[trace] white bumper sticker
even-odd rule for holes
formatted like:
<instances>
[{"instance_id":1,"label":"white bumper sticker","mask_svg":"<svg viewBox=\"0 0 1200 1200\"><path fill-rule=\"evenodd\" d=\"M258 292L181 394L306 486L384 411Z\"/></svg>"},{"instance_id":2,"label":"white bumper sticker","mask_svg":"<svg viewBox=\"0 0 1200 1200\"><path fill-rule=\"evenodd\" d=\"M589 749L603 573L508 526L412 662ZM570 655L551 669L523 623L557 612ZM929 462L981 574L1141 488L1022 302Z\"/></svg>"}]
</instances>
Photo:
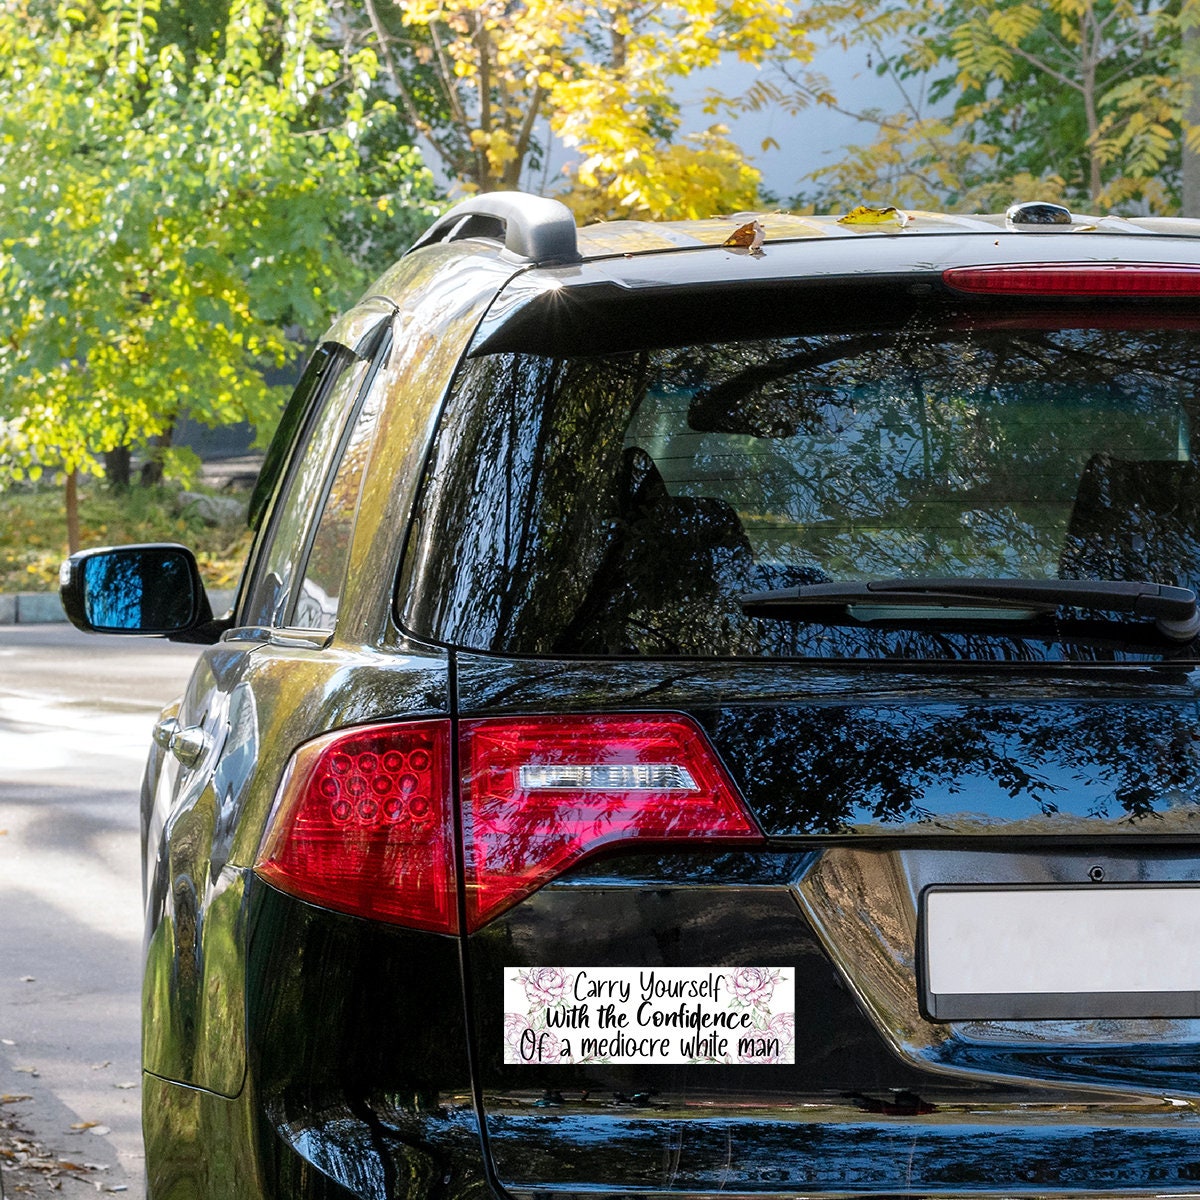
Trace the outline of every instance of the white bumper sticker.
<instances>
[{"instance_id":1,"label":"white bumper sticker","mask_svg":"<svg viewBox=\"0 0 1200 1200\"><path fill-rule=\"evenodd\" d=\"M622 1064L792 1064L795 1060L795 978L793 970L775 967L601 968L602 967L506 967L504 978L505 1031L504 1062L511 1065L599 1063Z\"/></svg>"}]
</instances>

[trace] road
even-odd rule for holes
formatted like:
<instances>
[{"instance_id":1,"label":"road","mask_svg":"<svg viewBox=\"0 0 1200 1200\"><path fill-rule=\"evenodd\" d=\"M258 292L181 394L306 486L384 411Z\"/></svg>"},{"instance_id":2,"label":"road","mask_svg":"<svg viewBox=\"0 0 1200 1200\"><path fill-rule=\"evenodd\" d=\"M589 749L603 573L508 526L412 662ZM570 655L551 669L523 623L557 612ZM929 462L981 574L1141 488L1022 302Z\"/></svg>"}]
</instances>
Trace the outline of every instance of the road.
<instances>
[{"instance_id":1,"label":"road","mask_svg":"<svg viewBox=\"0 0 1200 1200\"><path fill-rule=\"evenodd\" d=\"M142 932L137 788L157 711L181 691L199 649L152 640L87 636L64 625L0 626L0 1155L6 1200L61 1182L64 1195L112 1191L139 1200L143 1196L140 1115L139 999Z\"/></svg>"}]
</instances>

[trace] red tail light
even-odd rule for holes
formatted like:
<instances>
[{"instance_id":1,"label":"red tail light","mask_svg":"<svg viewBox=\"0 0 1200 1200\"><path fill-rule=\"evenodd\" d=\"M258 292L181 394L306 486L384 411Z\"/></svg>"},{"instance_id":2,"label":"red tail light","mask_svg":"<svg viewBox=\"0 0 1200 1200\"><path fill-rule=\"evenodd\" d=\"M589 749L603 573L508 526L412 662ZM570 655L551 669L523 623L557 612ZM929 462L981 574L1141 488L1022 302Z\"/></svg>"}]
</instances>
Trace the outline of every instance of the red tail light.
<instances>
[{"instance_id":1,"label":"red tail light","mask_svg":"<svg viewBox=\"0 0 1200 1200\"><path fill-rule=\"evenodd\" d=\"M592 715L464 721L460 733L467 926L476 929L577 862L614 843L633 840L655 844L701 840L745 845L762 840L757 828L702 731L684 715ZM282 786L280 800L256 864L259 874L283 891L339 911L447 934L458 931L448 720L370 726L320 739L298 750Z\"/></svg>"},{"instance_id":2,"label":"red tail light","mask_svg":"<svg viewBox=\"0 0 1200 1200\"><path fill-rule=\"evenodd\" d=\"M615 715L488 719L463 723L462 754L467 926L477 928L573 864L614 842L634 840L661 843L699 839L741 842L762 838L702 731L684 716Z\"/></svg>"},{"instance_id":3,"label":"red tail light","mask_svg":"<svg viewBox=\"0 0 1200 1200\"><path fill-rule=\"evenodd\" d=\"M943 282L959 292L1002 295L1056 297L1194 297L1200 294L1200 267L1186 264L1121 263L1039 263L951 268L943 271Z\"/></svg>"},{"instance_id":4,"label":"red tail light","mask_svg":"<svg viewBox=\"0 0 1200 1200\"><path fill-rule=\"evenodd\" d=\"M257 872L281 890L337 911L439 932L458 931L450 759L450 726L447 720L369 726L321 738L298 750L282 783L279 803L256 864Z\"/></svg>"}]
</instances>

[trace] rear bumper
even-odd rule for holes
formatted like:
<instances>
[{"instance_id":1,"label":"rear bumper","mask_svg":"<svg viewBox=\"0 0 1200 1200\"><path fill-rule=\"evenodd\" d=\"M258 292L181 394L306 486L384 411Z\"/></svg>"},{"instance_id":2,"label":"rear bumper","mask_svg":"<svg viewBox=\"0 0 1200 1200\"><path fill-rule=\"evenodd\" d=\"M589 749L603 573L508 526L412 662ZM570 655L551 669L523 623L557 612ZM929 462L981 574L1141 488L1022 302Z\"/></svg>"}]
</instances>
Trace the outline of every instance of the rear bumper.
<instances>
[{"instance_id":1,"label":"rear bumper","mask_svg":"<svg viewBox=\"0 0 1200 1200\"><path fill-rule=\"evenodd\" d=\"M903 854L847 852L823 873L817 857L759 855L722 863L723 884L705 878L701 862L665 856L640 860L621 858L542 890L469 942L488 1152L497 1177L512 1196L785 1196L978 1195L1098 1196L1200 1193L1200 1116L1194 1021L929 1023L918 1013L913 972L914 935ZM795 971L795 1062L781 1065L559 1063L506 1065L500 1008L501 974L532 967L628 966L632 956L641 967L774 965ZM1014 854L972 864L960 853L922 868L1016 873L1021 862L1051 872L1085 854ZM1194 856L1179 852L1141 861L1142 873L1192 871Z\"/></svg>"}]
</instances>

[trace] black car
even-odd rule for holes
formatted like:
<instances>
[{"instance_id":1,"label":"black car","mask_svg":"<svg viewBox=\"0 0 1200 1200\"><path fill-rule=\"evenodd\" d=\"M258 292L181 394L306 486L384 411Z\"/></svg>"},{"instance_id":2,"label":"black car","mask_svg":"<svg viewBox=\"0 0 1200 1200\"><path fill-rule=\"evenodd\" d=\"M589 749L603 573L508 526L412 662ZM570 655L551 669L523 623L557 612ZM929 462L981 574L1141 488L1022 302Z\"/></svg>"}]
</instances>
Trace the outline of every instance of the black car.
<instances>
[{"instance_id":1,"label":"black car","mask_svg":"<svg viewBox=\"0 0 1200 1200\"><path fill-rule=\"evenodd\" d=\"M1161 1196L1200 1189L1200 467L1200 223L1083 217L1044 203L977 218L875 209L838 219L762 214L680 223L617 222L580 229L556 201L502 192L456 206L331 329L307 366L268 455L250 513L258 533L232 614L213 619L191 554L175 545L85 551L63 566L63 602L81 628L208 641L184 698L157 725L142 800L147 910L143 1089L149 1195L154 1199L262 1197L563 1200L568 1197Z\"/></svg>"}]
</instances>

